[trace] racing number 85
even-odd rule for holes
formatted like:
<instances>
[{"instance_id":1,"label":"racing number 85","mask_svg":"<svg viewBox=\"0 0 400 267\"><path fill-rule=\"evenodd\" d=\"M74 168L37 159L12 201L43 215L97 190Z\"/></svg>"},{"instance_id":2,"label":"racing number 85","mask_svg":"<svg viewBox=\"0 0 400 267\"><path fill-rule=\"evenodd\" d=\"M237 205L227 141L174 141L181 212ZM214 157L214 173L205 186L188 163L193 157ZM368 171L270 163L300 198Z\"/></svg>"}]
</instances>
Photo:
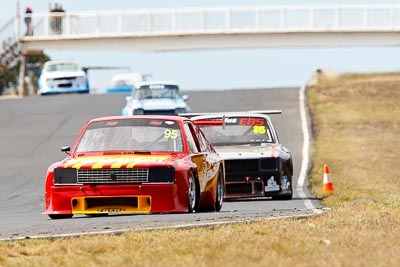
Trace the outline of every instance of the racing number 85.
<instances>
[{"instance_id":1,"label":"racing number 85","mask_svg":"<svg viewBox=\"0 0 400 267\"><path fill-rule=\"evenodd\" d=\"M177 130L173 130L167 129L164 131L164 138L168 139L170 138L172 139L176 139L178 135L178 131Z\"/></svg>"},{"instance_id":2,"label":"racing number 85","mask_svg":"<svg viewBox=\"0 0 400 267\"><path fill-rule=\"evenodd\" d=\"M253 126L253 132L256 134L265 134L266 132L265 126L260 126L257 125Z\"/></svg>"}]
</instances>

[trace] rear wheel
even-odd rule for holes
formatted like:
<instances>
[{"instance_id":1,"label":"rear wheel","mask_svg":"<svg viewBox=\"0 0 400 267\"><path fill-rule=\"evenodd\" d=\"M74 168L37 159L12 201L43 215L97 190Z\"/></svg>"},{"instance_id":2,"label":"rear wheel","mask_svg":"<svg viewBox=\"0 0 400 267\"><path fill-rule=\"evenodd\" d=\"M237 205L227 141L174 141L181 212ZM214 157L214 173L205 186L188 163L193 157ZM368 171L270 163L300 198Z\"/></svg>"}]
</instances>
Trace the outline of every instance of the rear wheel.
<instances>
[{"instance_id":1,"label":"rear wheel","mask_svg":"<svg viewBox=\"0 0 400 267\"><path fill-rule=\"evenodd\" d=\"M72 218L73 214L48 214L48 216L52 219L65 219Z\"/></svg>"},{"instance_id":2,"label":"rear wheel","mask_svg":"<svg viewBox=\"0 0 400 267\"><path fill-rule=\"evenodd\" d=\"M197 209L199 204L199 189L197 184L196 179L193 173L192 173L189 178L188 197L188 211L189 213L196 212Z\"/></svg>"}]
</instances>

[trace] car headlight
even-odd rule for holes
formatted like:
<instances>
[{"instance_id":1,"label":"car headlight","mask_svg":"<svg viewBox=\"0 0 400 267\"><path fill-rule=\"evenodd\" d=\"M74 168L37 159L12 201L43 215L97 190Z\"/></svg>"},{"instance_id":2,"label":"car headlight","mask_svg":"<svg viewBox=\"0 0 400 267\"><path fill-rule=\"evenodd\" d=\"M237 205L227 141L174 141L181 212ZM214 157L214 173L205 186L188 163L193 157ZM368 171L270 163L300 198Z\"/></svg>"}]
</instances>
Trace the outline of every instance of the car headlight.
<instances>
[{"instance_id":1,"label":"car headlight","mask_svg":"<svg viewBox=\"0 0 400 267\"><path fill-rule=\"evenodd\" d=\"M46 82L47 86L52 87L56 84L55 83L53 79L47 79Z\"/></svg>"},{"instance_id":2,"label":"car headlight","mask_svg":"<svg viewBox=\"0 0 400 267\"><path fill-rule=\"evenodd\" d=\"M136 109L133 111L133 115L143 115L144 114L144 110L142 109Z\"/></svg>"},{"instance_id":3,"label":"car headlight","mask_svg":"<svg viewBox=\"0 0 400 267\"><path fill-rule=\"evenodd\" d=\"M85 82L85 77L77 77L76 80L76 84L77 82L78 86L84 86L86 81Z\"/></svg>"},{"instance_id":4,"label":"car headlight","mask_svg":"<svg viewBox=\"0 0 400 267\"><path fill-rule=\"evenodd\" d=\"M148 178L148 182L151 183L172 183L174 182L174 178L175 170L173 167L153 167L149 168Z\"/></svg>"}]
</instances>

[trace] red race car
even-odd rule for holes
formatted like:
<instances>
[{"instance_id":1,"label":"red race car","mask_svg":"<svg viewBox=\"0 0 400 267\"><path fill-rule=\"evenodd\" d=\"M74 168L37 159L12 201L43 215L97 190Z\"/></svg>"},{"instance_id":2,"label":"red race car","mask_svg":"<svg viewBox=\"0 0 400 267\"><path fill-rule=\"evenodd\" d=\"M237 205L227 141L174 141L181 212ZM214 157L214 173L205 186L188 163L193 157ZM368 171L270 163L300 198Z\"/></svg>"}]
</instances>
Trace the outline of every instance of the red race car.
<instances>
[{"instance_id":1,"label":"red race car","mask_svg":"<svg viewBox=\"0 0 400 267\"><path fill-rule=\"evenodd\" d=\"M199 127L189 119L175 116L116 116L93 119L86 123L75 142L73 148L64 147L60 150L69 154L67 158L50 166L47 171L45 190L45 212L51 219L70 218L75 214L145 213L174 212L220 211L223 202L225 187L224 161L219 157Z\"/></svg>"}]
</instances>

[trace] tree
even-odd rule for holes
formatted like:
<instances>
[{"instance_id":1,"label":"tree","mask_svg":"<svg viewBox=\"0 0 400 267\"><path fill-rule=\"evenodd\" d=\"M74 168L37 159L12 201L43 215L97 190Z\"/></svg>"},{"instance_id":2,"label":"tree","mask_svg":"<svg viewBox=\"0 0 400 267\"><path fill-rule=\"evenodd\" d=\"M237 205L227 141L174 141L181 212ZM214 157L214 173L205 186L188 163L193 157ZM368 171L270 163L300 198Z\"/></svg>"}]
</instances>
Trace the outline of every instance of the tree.
<instances>
[{"instance_id":1,"label":"tree","mask_svg":"<svg viewBox=\"0 0 400 267\"><path fill-rule=\"evenodd\" d=\"M10 65L2 72L0 72L0 95L10 92L4 92L7 90L11 90L10 94L17 93L18 84L19 78L20 62L19 57L20 51L18 50L16 51L10 51L10 53L15 53L19 56L16 58L16 62ZM49 56L43 53L37 54L28 54L24 56L26 57L26 65L27 69L26 74L29 78L31 86L33 86L35 94L37 91L38 86L37 82L40 75L41 69L44 63L50 60ZM15 49L19 49L17 45Z\"/></svg>"}]
</instances>

